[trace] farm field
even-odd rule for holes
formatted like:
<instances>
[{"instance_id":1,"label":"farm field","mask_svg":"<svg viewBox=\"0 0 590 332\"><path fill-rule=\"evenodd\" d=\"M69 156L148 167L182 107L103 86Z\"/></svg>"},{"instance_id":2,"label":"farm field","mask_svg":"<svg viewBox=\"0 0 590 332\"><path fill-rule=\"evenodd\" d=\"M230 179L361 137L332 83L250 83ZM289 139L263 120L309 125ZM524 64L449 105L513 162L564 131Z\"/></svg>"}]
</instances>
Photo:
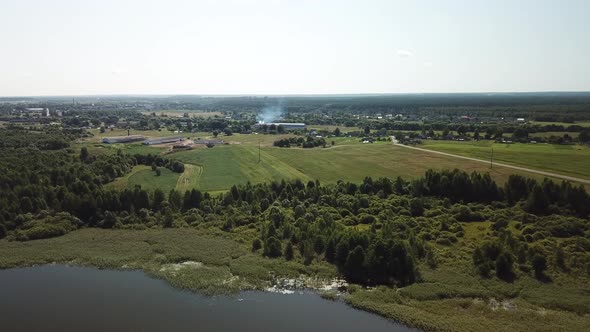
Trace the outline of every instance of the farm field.
<instances>
[{"instance_id":1,"label":"farm field","mask_svg":"<svg viewBox=\"0 0 590 332\"><path fill-rule=\"evenodd\" d=\"M194 136L198 134L205 134L203 133L193 133L187 132L177 133L164 129L159 130L131 130L129 133L132 135L140 135L144 136L148 138L165 137L174 136ZM127 129L113 128L113 130L107 129L104 133L100 133L100 129L92 129L88 130L95 136L85 140L91 142L101 142L102 138L108 137L123 136L127 136L128 132Z\"/></svg>"},{"instance_id":2,"label":"farm field","mask_svg":"<svg viewBox=\"0 0 590 332\"><path fill-rule=\"evenodd\" d=\"M307 180L311 179L307 175L283 162L278 158L268 154L267 151L275 148L265 148L261 150L261 163L258 162L258 147L245 145L227 145L225 146L220 146L210 149L203 149L179 152L172 155L175 159L179 160L186 164L198 165L202 167L202 173L198 184L198 188L205 191L221 191L229 189L233 184L244 184L249 181L252 183L260 183L274 180L298 178L302 180Z\"/></svg>"},{"instance_id":3,"label":"farm field","mask_svg":"<svg viewBox=\"0 0 590 332\"><path fill-rule=\"evenodd\" d=\"M335 125L308 125L305 127L309 130L326 130L332 132L338 127L342 134L352 132L358 131L362 131L363 129L356 127L337 126Z\"/></svg>"},{"instance_id":4,"label":"farm field","mask_svg":"<svg viewBox=\"0 0 590 332\"><path fill-rule=\"evenodd\" d=\"M534 125L560 125L566 127L573 125L583 126L586 127L590 127L590 121L581 121L572 123L558 122L550 122L534 121L529 122Z\"/></svg>"},{"instance_id":5,"label":"farm field","mask_svg":"<svg viewBox=\"0 0 590 332\"><path fill-rule=\"evenodd\" d=\"M165 146L150 146L141 144L140 142L123 144L122 143L112 144L106 144L92 143L87 141L85 142L78 142L79 147L86 147L90 153L98 155L102 154L117 153L120 149L123 153L132 155L137 154L151 154L158 155L169 149Z\"/></svg>"},{"instance_id":6,"label":"farm field","mask_svg":"<svg viewBox=\"0 0 590 332\"><path fill-rule=\"evenodd\" d=\"M389 143L383 142L372 144L357 144L339 145L324 149L320 148L312 149L262 147L260 156L262 161L258 164L258 147L246 144L220 146L210 149L203 149L179 152L169 156L186 164L201 166L202 170L197 181L190 176L190 184L179 185L177 189L189 189L195 187L201 190L217 192L227 190L234 184L259 183L272 180L291 179L299 178L303 181L316 180L326 183L333 183L341 180L359 183L367 176L376 177L396 177L411 178L421 176L429 169L450 169L457 168L467 171L489 172L496 181L502 183L512 174L518 174L542 180L542 176L501 167L490 168L486 164L427 153L394 146Z\"/></svg>"},{"instance_id":7,"label":"farm field","mask_svg":"<svg viewBox=\"0 0 590 332\"><path fill-rule=\"evenodd\" d=\"M565 175L590 179L590 148L579 145L526 144L514 143L516 144L504 144L494 143L490 141L466 142L432 141L427 139L420 147L433 150L486 160L490 159L492 146L494 153L494 160L501 162L552 172Z\"/></svg>"},{"instance_id":8,"label":"farm field","mask_svg":"<svg viewBox=\"0 0 590 332\"><path fill-rule=\"evenodd\" d=\"M138 185L144 189L152 191L158 188L167 193L171 190L176 188L180 175L179 173L175 173L168 169L160 166L161 175L157 176L150 166L138 165L133 168L132 172L123 177L117 179L113 182L106 185L119 190L127 189L125 188L131 189ZM186 174L195 174L190 171ZM189 169L193 169L195 167L189 167Z\"/></svg>"},{"instance_id":9,"label":"farm field","mask_svg":"<svg viewBox=\"0 0 590 332\"><path fill-rule=\"evenodd\" d=\"M255 134L234 134L230 136L225 136L219 135L218 138L227 142L231 144L236 143L254 146L258 147L259 142L261 146L273 146L274 141L286 138L295 137L295 135L286 133L288 134L275 135ZM210 133L206 136L204 135L203 137L212 137Z\"/></svg>"},{"instance_id":10,"label":"farm field","mask_svg":"<svg viewBox=\"0 0 590 332\"><path fill-rule=\"evenodd\" d=\"M201 176L202 175L203 167L197 165L189 164L185 164L185 170L178 178L175 189L181 192L184 192L198 187Z\"/></svg>"},{"instance_id":11,"label":"farm field","mask_svg":"<svg viewBox=\"0 0 590 332\"><path fill-rule=\"evenodd\" d=\"M538 132L534 133L529 133L529 138L536 137L550 138L551 136L562 137L566 134L573 138L577 138L579 136L579 132Z\"/></svg>"},{"instance_id":12,"label":"farm field","mask_svg":"<svg viewBox=\"0 0 590 332\"><path fill-rule=\"evenodd\" d=\"M285 179L317 180L328 183L343 181L360 182L365 177L420 177L428 169L450 169L457 168L467 171L489 172L495 180L502 183L512 174L518 174L542 180L541 175L499 167L491 169L486 164L392 146L389 142L377 142L373 144L361 144L357 138L335 137L327 138L328 148L303 149L299 148L278 148L271 146L275 140L292 137L292 134L272 135L235 134L230 136L218 136L230 144L208 149L197 149L169 154L168 158L177 159L187 165L184 175L168 174L164 171L158 180L151 171L136 167L132 173L110 185L120 188L132 188L136 183L147 189L158 187L168 190L175 188L181 192L195 188L213 193L225 191L235 184L254 183ZM427 139L420 147L489 161L491 147L494 146L494 160L511 164L582 178L590 178L590 148L576 145L522 144L498 144L490 141L466 142L432 141ZM104 145L95 141L97 136L127 134L120 130L101 134L82 142L93 153L113 153L119 149L128 154L160 154L167 150L167 146L146 146L139 143ZM200 132L188 134L194 138L212 138L211 133ZM155 137L163 133L155 130L142 132L146 137ZM259 143L261 147L259 164L258 149ZM330 146L333 140L336 146Z\"/></svg>"}]
</instances>

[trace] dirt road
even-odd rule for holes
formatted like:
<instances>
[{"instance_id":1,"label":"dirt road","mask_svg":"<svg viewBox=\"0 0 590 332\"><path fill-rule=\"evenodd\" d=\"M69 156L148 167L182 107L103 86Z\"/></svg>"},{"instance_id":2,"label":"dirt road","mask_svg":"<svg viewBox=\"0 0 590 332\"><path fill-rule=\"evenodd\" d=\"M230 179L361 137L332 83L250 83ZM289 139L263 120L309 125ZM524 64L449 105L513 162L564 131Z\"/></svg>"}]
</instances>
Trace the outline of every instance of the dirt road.
<instances>
[{"instance_id":1,"label":"dirt road","mask_svg":"<svg viewBox=\"0 0 590 332\"><path fill-rule=\"evenodd\" d=\"M495 162L493 162L493 166L499 166L542 175L566 180L585 184L590 185L590 180L574 177L553 173L534 169L507 164ZM489 164L490 161L453 154L442 152L421 148L399 144L394 143L395 146L427 152L458 158Z\"/></svg>"}]
</instances>

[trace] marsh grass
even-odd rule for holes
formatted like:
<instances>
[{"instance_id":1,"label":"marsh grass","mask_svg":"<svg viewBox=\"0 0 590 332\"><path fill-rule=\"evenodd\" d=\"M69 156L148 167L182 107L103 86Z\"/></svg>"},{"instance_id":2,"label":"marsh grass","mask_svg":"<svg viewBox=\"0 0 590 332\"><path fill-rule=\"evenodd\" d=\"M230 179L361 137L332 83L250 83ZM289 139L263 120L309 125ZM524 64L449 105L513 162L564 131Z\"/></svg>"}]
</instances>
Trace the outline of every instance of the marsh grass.
<instances>
[{"instance_id":1,"label":"marsh grass","mask_svg":"<svg viewBox=\"0 0 590 332\"><path fill-rule=\"evenodd\" d=\"M316 261L307 266L296 260L269 259L251 251L251 241L256 231L246 227L237 232L217 232L215 227L206 226L177 229L118 230L83 229L55 238L23 242L0 240L0 268L7 268L56 263L115 269L141 269L151 276L165 280L175 287L210 295L219 294L233 294L246 289L265 289L278 279L330 280L338 275L333 265ZM590 321L589 287L586 279L552 272L554 283L542 283L522 273L513 283L506 283L495 278L481 279L469 269L469 250L459 250L456 244L448 248L437 248L437 252L450 251L447 258L441 257L439 267L434 270L421 265L421 281L403 288L388 287L366 288L349 284L348 294L343 296L344 301L352 306L428 331L520 331L524 330L545 331L585 331ZM484 231L467 227L466 246L479 239L474 234ZM333 292L320 293L325 298L333 300L340 298Z\"/></svg>"},{"instance_id":2,"label":"marsh grass","mask_svg":"<svg viewBox=\"0 0 590 332\"><path fill-rule=\"evenodd\" d=\"M391 291L378 290L361 290L348 295L345 300L351 306L378 314L408 325L427 331L573 331L587 331L588 318L571 312L548 310L533 306L523 301L503 302L496 306L494 301L487 301L476 298L429 300L420 301L414 300L408 300L398 303L395 296L391 296ZM387 300L391 298L395 300Z\"/></svg>"},{"instance_id":3,"label":"marsh grass","mask_svg":"<svg viewBox=\"0 0 590 332\"><path fill-rule=\"evenodd\" d=\"M261 289L269 285L272 278L293 278L303 275L329 279L336 276L335 268L326 263L318 263L306 266L298 262L266 258L250 252L250 244L241 244L231 239L208 235L208 229L176 229L118 230L83 229L55 238L23 242L0 240L0 268L8 268L56 263L78 265L114 269L141 269L151 275L169 281L174 287L198 291L210 295L214 294L235 293L245 289ZM165 266L184 262L198 262L204 265L198 269L190 266L174 270L165 270Z\"/></svg>"}]
</instances>

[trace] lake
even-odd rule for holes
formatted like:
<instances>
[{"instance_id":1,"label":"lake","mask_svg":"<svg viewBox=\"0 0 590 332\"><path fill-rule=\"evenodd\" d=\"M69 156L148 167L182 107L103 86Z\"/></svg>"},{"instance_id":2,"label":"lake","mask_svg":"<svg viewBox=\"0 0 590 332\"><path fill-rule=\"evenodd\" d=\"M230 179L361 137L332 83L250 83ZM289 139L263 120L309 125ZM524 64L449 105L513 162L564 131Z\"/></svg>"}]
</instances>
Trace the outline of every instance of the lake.
<instances>
[{"instance_id":1,"label":"lake","mask_svg":"<svg viewBox=\"0 0 590 332\"><path fill-rule=\"evenodd\" d=\"M279 331L412 331L410 329L375 315L351 308L343 303L326 300L311 291L296 292L289 295L265 292L249 291L233 296L206 297L196 293L175 289L162 280L154 279L139 271L119 271L57 265L47 265L34 267L0 270L0 307L2 331L238 331L242 332Z\"/></svg>"}]
</instances>

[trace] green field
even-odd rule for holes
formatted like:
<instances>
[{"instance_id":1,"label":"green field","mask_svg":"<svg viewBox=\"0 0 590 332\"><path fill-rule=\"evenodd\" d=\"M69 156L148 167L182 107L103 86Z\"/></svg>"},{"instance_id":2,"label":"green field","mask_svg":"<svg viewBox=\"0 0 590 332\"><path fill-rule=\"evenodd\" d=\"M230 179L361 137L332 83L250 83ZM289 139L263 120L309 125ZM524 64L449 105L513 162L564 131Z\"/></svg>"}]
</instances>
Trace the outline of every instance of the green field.
<instances>
[{"instance_id":1,"label":"green field","mask_svg":"<svg viewBox=\"0 0 590 332\"><path fill-rule=\"evenodd\" d=\"M159 130L130 130L129 135L141 135L147 137L157 137L180 136L191 136L196 134L186 133L174 133L173 131L169 131L165 129ZM104 133L100 133L100 130L94 129L87 130L94 135L94 136L86 141L99 142L105 137L127 136L128 132L127 129L113 128L113 130L107 129Z\"/></svg>"},{"instance_id":2,"label":"green field","mask_svg":"<svg viewBox=\"0 0 590 332\"><path fill-rule=\"evenodd\" d=\"M171 190L176 188L181 175L163 167L160 167L161 175L157 176L155 172L149 166L139 165L133 168L132 172L123 177L117 179L113 182L108 184L108 186L121 190L127 188L131 189L137 186L150 191L158 188L167 193ZM193 174L190 170L188 174ZM193 167L189 167L189 169L193 169Z\"/></svg>"},{"instance_id":3,"label":"green field","mask_svg":"<svg viewBox=\"0 0 590 332\"><path fill-rule=\"evenodd\" d=\"M470 142L461 142L437 141L427 140L419 147L486 160L490 160L492 148L494 153L494 160L501 162L552 172L565 175L590 179L590 148L585 146L577 145L528 144L501 144L488 141Z\"/></svg>"},{"instance_id":4,"label":"green field","mask_svg":"<svg viewBox=\"0 0 590 332\"><path fill-rule=\"evenodd\" d=\"M548 138L552 136L558 137L562 137L566 134L573 138L577 138L579 136L579 132L537 132L535 133L529 133L529 138L536 137Z\"/></svg>"},{"instance_id":5,"label":"green field","mask_svg":"<svg viewBox=\"0 0 590 332\"><path fill-rule=\"evenodd\" d=\"M201 166L203 170L198 183L198 188L207 191L220 191L229 189L233 184L243 184L249 181L253 183L257 183L266 182L270 180L291 179L298 178L304 180L310 179L305 174L267 153L267 151L276 148L265 148L261 150L261 163L258 162L258 148L254 146L242 145L229 145L225 146L217 146L211 149L200 149L176 153L171 156L185 163Z\"/></svg>"},{"instance_id":6,"label":"green field","mask_svg":"<svg viewBox=\"0 0 590 332\"><path fill-rule=\"evenodd\" d=\"M538 179L544 178L534 174L502 167L489 168L486 164L402 148L383 142L372 144L361 144L353 143L326 148L311 149L262 147L260 153L261 161L258 163L258 147L246 144L220 146L210 149L197 149L168 155L187 164L202 167L202 173L198 173L199 179L188 176L191 180L183 189L195 187L205 191L221 191L229 189L233 184L259 183L271 180L290 179L298 178L304 181L317 179L325 183L333 183L340 180L360 183L366 176L394 178L398 176L409 178L421 176L427 169L449 169L458 168L467 171L489 172L494 179L502 183L512 174L518 174Z\"/></svg>"},{"instance_id":7,"label":"green field","mask_svg":"<svg viewBox=\"0 0 590 332\"><path fill-rule=\"evenodd\" d=\"M311 131L312 130L326 130L330 132L333 132L336 128L340 128L339 129L343 134L356 131L361 131L364 129L357 127L348 127L344 126L328 125L307 125L306 128Z\"/></svg>"},{"instance_id":8,"label":"green field","mask_svg":"<svg viewBox=\"0 0 590 332\"><path fill-rule=\"evenodd\" d=\"M190 164L185 164L185 169L183 173L179 175L176 185L176 190L183 192L193 189L198 187L199 183L202 173L203 169L201 166Z\"/></svg>"},{"instance_id":9,"label":"green field","mask_svg":"<svg viewBox=\"0 0 590 332\"><path fill-rule=\"evenodd\" d=\"M510 174L518 174L541 180L544 176L497 166L491 170L487 164L393 146L390 142L377 142L373 144L361 144L357 138L335 137L327 139L328 147L310 149L273 147L272 143L276 140L293 136L291 134L279 135L233 134L235 135L218 137L229 143L209 149L201 148L169 154L168 158L178 159L187 165L185 173L180 176L163 171L162 176L156 179L149 171L134 170L132 174L118 180L112 185L118 188L132 188L136 183L147 189L158 187L168 190L175 188L181 191L197 188L204 191L217 192L228 190L233 184L259 183L271 180L291 179L316 180L327 183L342 181L361 182L366 176L394 178L398 176L409 178L420 176L428 169L452 169L457 168L467 171L489 172L496 181L503 183ZM494 161L507 163L570 176L590 179L590 148L578 145L520 144L498 144L490 141L460 142L425 140L421 147L485 160L489 160L492 146L494 147ZM129 154L161 154L169 148L146 146L138 143L105 145L84 141L83 145L88 146L91 153L103 153L121 150ZM210 133L194 133L191 137L211 137ZM160 133L149 130L148 134ZM330 145L333 140L336 146Z\"/></svg>"},{"instance_id":10,"label":"green field","mask_svg":"<svg viewBox=\"0 0 590 332\"><path fill-rule=\"evenodd\" d=\"M159 155L169 149L167 147L159 146L152 146L144 145L140 143L118 144L102 144L85 142L81 142L79 147L85 146L91 154L100 154L117 153L118 150L120 150L124 153L129 155L140 154L146 155L147 154Z\"/></svg>"},{"instance_id":11,"label":"green field","mask_svg":"<svg viewBox=\"0 0 590 332\"><path fill-rule=\"evenodd\" d=\"M590 127L590 122L588 121L582 121L573 123L557 122L548 122L534 121L529 122L534 125L538 125L542 126L547 125L560 125L566 127L573 125L583 126L586 127Z\"/></svg>"}]
</instances>

